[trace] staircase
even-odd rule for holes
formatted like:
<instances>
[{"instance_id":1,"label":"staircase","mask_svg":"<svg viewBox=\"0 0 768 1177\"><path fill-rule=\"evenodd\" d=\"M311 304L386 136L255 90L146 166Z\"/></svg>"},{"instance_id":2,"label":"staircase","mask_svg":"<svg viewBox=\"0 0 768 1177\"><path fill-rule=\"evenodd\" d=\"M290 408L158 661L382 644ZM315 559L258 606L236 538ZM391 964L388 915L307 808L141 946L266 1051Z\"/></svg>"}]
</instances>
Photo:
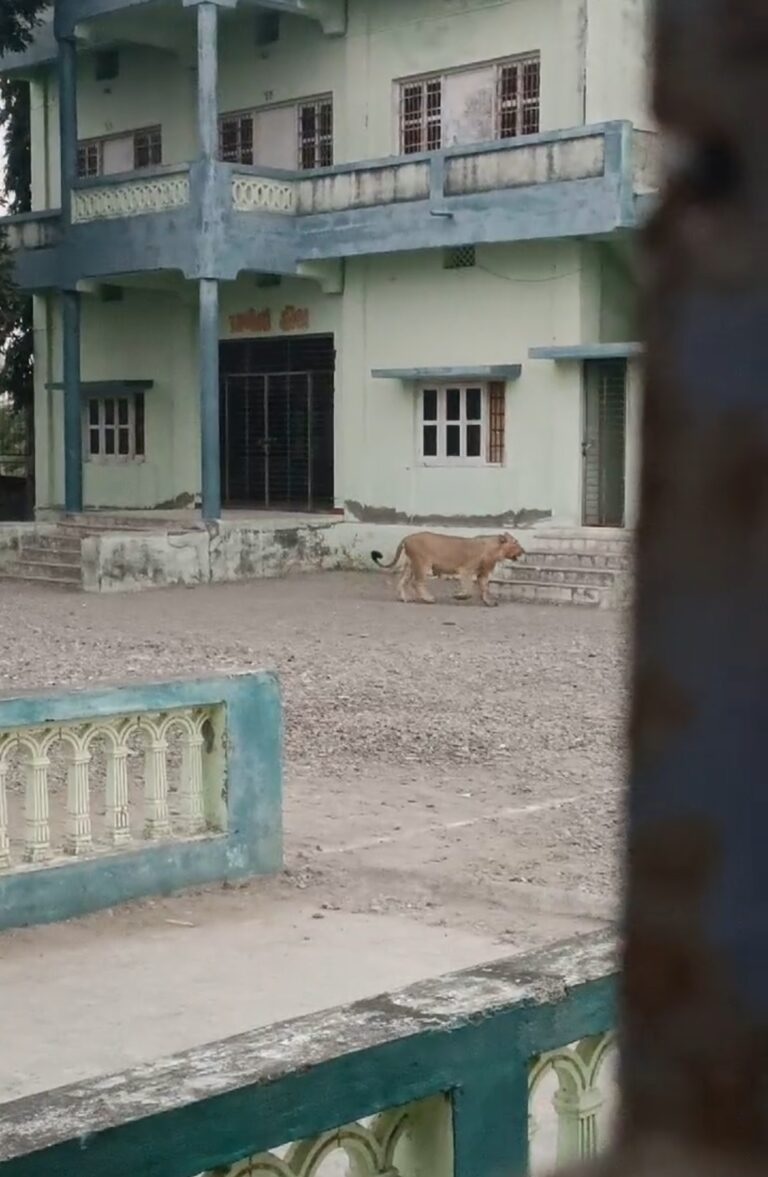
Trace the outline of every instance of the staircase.
<instances>
[{"instance_id":1,"label":"staircase","mask_svg":"<svg viewBox=\"0 0 768 1177\"><path fill-rule=\"evenodd\" d=\"M567 604L607 608L619 608L630 604L632 577L632 532L616 529L566 529L550 528L531 533L527 540L523 532L519 537L526 551L525 557L517 563L498 568L495 580L497 593L504 600L552 604Z\"/></svg>"},{"instance_id":2,"label":"staircase","mask_svg":"<svg viewBox=\"0 0 768 1177\"><path fill-rule=\"evenodd\" d=\"M53 524L43 524L28 533L20 535L18 552L15 560L0 571L0 578L45 584L61 588L78 589L82 587L82 542L84 538L106 532L157 531L173 524L178 528L178 521L149 515L143 516L138 514L134 516L108 515L73 516Z\"/></svg>"}]
</instances>

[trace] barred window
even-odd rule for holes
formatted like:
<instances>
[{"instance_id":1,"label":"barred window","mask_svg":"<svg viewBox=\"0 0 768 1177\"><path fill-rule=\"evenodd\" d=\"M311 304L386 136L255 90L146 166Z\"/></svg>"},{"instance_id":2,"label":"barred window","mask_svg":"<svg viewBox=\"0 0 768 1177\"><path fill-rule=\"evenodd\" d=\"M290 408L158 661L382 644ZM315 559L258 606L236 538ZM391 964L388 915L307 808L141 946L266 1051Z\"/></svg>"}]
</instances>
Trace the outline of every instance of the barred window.
<instances>
[{"instance_id":1,"label":"barred window","mask_svg":"<svg viewBox=\"0 0 768 1177\"><path fill-rule=\"evenodd\" d=\"M129 396L115 397L93 397L88 400L85 423L86 443L84 448L87 460L98 462L120 462L143 459L145 455L145 409L143 392Z\"/></svg>"},{"instance_id":2,"label":"barred window","mask_svg":"<svg viewBox=\"0 0 768 1177\"><path fill-rule=\"evenodd\" d=\"M442 130L443 82L440 77L410 81L402 84L400 91L400 129L401 153L406 154L441 149L443 136Z\"/></svg>"},{"instance_id":3,"label":"barred window","mask_svg":"<svg viewBox=\"0 0 768 1177\"><path fill-rule=\"evenodd\" d=\"M245 164L254 164L254 117L252 113L228 116L219 121L219 150L220 158L226 162Z\"/></svg>"},{"instance_id":4,"label":"barred window","mask_svg":"<svg viewBox=\"0 0 768 1177\"><path fill-rule=\"evenodd\" d=\"M501 465L504 460L505 397L503 383L489 385L469 384L423 387L421 391L420 418L420 449L422 460L427 464Z\"/></svg>"},{"instance_id":5,"label":"barred window","mask_svg":"<svg viewBox=\"0 0 768 1177\"><path fill-rule=\"evenodd\" d=\"M540 126L540 55L501 64L498 68L497 81L497 137L503 139L538 133Z\"/></svg>"},{"instance_id":6,"label":"barred window","mask_svg":"<svg viewBox=\"0 0 768 1177\"><path fill-rule=\"evenodd\" d=\"M101 153L99 141L94 141L82 144L78 147L77 160L77 173L79 178L101 175Z\"/></svg>"},{"instance_id":7,"label":"barred window","mask_svg":"<svg viewBox=\"0 0 768 1177\"><path fill-rule=\"evenodd\" d=\"M333 166L333 105L331 97L301 104L298 109L298 162L301 171Z\"/></svg>"},{"instance_id":8,"label":"barred window","mask_svg":"<svg viewBox=\"0 0 768 1177\"><path fill-rule=\"evenodd\" d=\"M162 165L162 132L159 126L135 132L133 137L134 157L134 168L138 170L144 168Z\"/></svg>"}]
</instances>

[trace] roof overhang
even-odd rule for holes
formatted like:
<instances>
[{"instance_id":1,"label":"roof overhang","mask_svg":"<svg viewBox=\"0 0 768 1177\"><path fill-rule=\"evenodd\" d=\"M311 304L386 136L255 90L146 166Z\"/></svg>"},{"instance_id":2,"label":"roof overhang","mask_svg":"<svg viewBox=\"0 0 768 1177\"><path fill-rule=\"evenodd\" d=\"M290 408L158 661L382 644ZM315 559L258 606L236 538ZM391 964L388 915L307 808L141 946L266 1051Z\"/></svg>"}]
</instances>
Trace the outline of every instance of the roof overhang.
<instances>
[{"instance_id":1,"label":"roof overhang","mask_svg":"<svg viewBox=\"0 0 768 1177\"><path fill-rule=\"evenodd\" d=\"M551 360L557 362L579 362L587 360L614 359L628 359L642 356L644 348L642 343L636 342L619 342L617 343L603 343L583 344L567 346L550 346L534 347L529 350L529 358L535 360Z\"/></svg>"},{"instance_id":2,"label":"roof overhang","mask_svg":"<svg viewBox=\"0 0 768 1177\"><path fill-rule=\"evenodd\" d=\"M487 381L510 381L519 379L522 369L522 364L483 365L469 364L449 367L432 367L428 366L408 368L372 369L371 376L376 379L399 380L405 382L413 382L432 381L436 382L476 380Z\"/></svg>"},{"instance_id":3,"label":"roof overhang","mask_svg":"<svg viewBox=\"0 0 768 1177\"><path fill-rule=\"evenodd\" d=\"M122 397L148 391L154 387L154 380L102 380L100 381L85 381L80 383L81 398L86 399L96 397ZM63 390L64 386L62 382L56 382L46 385L50 390Z\"/></svg>"}]
</instances>

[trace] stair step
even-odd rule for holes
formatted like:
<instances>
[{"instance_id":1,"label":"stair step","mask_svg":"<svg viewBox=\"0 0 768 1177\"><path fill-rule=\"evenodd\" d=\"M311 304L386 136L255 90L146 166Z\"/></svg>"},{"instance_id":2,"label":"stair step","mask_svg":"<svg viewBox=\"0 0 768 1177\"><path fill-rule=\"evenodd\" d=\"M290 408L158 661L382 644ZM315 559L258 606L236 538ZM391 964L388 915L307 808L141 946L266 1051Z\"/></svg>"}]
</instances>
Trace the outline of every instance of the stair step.
<instances>
[{"instance_id":1,"label":"stair step","mask_svg":"<svg viewBox=\"0 0 768 1177\"><path fill-rule=\"evenodd\" d=\"M66 580L72 582L80 583L82 576L82 571L80 563L65 563L46 560L38 560L22 557L16 561L10 570L12 574L57 580Z\"/></svg>"},{"instance_id":2,"label":"stair step","mask_svg":"<svg viewBox=\"0 0 768 1177\"><path fill-rule=\"evenodd\" d=\"M617 570L566 566L562 567L542 566L538 564L524 564L520 563L504 569L498 578L501 583L537 583L578 587L612 587L620 574Z\"/></svg>"},{"instance_id":3,"label":"stair step","mask_svg":"<svg viewBox=\"0 0 768 1177\"><path fill-rule=\"evenodd\" d=\"M631 571L632 562L630 556L617 553L591 553L575 552L531 551L519 562L518 567L532 566L540 567L611 570L621 572Z\"/></svg>"},{"instance_id":4,"label":"stair step","mask_svg":"<svg viewBox=\"0 0 768 1177\"><path fill-rule=\"evenodd\" d=\"M501 582L494 589L501 599L508 601L560 605L577 605L597 608L613 606L612 591L602 586L557 585L544 582L531 581L520 583Z\"/></svg>"},{"instance_id":5,"label":"stair step","mask_svg":"<svg viewBox=\"0 0 768 1177\"><path fill-rule=\"evenodd\" d=\"M65 588L69 590L76 590L81 588L81 580L47 575L40 575L17 568L11 569L7 568L0 571L0 580L18 583L33 583L39 586L49 586L53 588Z\"/></svg>"},{"instance_id":6,"label":"stair step","mask_svg":"<svg viewBox=\"0 0 768 1177\"><path fill-rule=\"evenodd\" d=\"M80 547L52 547L42 546L36 543L29 543L23 542L18 554L19 559L26 562L72 565L80 567L81 557Z\"/></svg>"}]
</instances>

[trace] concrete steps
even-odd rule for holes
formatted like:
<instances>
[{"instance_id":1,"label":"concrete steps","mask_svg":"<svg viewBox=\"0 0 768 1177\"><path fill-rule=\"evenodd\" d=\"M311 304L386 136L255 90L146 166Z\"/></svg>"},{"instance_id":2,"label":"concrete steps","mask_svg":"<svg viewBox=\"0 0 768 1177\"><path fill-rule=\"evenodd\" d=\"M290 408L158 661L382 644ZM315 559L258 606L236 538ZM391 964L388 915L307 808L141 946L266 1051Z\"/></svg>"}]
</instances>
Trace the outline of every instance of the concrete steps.
<instances>
[{"instance_id":1,"label":"concrete steps","mask_svg":"<svg viewBox=\"0 0 768 1177\"><path fill-rule=\"evenodd\" d=\"M528 540L522 539L526 552L524 560L497 570L496 591L505 600L546 604L567 604L601 608L618 608L628 605L631 593L632 535L624 531L591 529L553 529L533 533Z\"/></svg>"}]
</instances>

